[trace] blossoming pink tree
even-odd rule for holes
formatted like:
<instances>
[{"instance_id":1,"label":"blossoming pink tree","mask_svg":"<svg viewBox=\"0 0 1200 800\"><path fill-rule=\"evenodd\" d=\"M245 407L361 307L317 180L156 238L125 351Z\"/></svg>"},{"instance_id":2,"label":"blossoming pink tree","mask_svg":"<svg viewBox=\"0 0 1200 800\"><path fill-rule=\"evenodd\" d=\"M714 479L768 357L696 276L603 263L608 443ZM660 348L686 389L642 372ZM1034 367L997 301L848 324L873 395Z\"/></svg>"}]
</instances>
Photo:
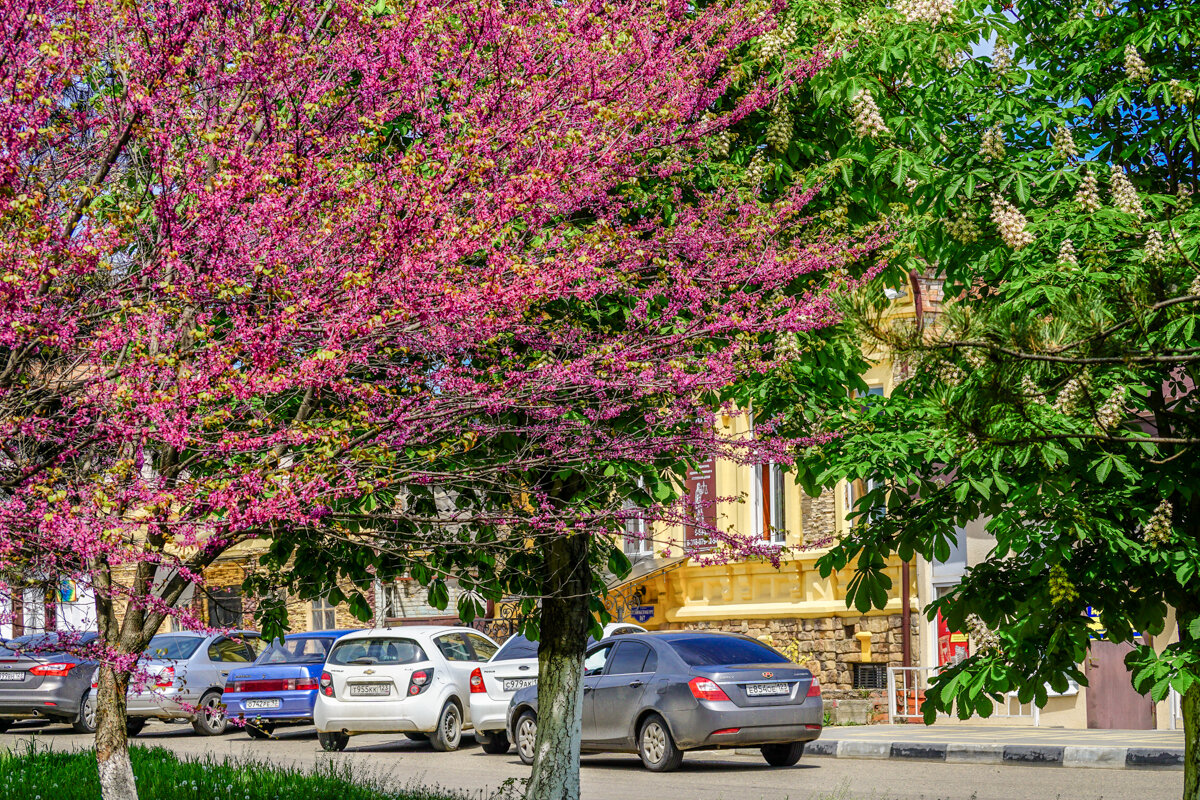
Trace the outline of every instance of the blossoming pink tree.
<instances>
[{"instance_id":1,"label":"blossoming pink tree","mask_svg":"<svg viewBox=\"0 0 1200 800\"><path fill-rule=\"evenodd\" d=\"M136 797L124 729L125 694L138 657L167 615L200 626L177 604L211 562L236 544L262 537L293 553L296 542L331 541L367 554L358 563L464 545L463 526L545 538L549 561L579 559L579 545L610 528L621 499L601 489L600 461L664 467L679 454L785 458L780 441L724 442L703 421L741 375L770 367L772 337L815 329L834 317L827 291L813 276L851 262L871 246L797 237L802 195L767 208L732 185L691 189L707 136L770 102L779 85L743 85L735 109L715 121L704 114L738 77L721 65L767 25L761 8L719 2L703 10L637 0L494 3L423 0L414 3L53 0L1 1L0 33L0 573L75 577L93 589L101 637L96 752L105 799ZM578 772L546 770L535 797L577 797ZM563 679L567 756L578 754L577 677ZM577 670L587 620L568 632L576 652L558 666L565 677ZM483 497L433 513L420 498ZM790 80L820 65L795 64Z\"/></svg>"}]
</instances>

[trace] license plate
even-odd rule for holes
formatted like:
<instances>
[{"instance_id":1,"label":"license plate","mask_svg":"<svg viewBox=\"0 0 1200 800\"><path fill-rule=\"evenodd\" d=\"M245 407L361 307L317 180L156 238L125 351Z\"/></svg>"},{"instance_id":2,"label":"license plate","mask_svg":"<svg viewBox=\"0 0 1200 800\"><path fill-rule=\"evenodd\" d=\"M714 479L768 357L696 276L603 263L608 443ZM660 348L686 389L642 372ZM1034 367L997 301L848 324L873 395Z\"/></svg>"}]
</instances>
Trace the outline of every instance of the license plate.
<instances>
[{"instance_id":1,"label":"license plate","mask_svg":"<svg viewBox=\"0 0 1200 800\"><path fill-rule=\"evenodd\" d=\"M23 681L25 678L25 673L22 671L0 671L0 681Z\"/></svg>"},{"instance_id":2,"label":"license plate","mask_svg":"<svg viewBox=\"0 0 1200 800\"><path fill-rule=\"evenodd\" d=\"M348 693L352 696L386 696L390 694L390 684L380 683L372 683L368 684L350 684Z\"/></svg>"},{"instance_id":3,"label":"license plate","mask_svg":"<svg viewBox=\"0 0 1200 800\"><path fill-rule=\"evenodd\" d=\"M520 690L537 684L537 678L522 678L518 679L507 679L502 681L503 690L507 692Z\"/></svg>"},{"instance_id":4,"label":"license plate","mask_svg":"<svg viewBox=\"0 0 1200 800\"><path fill-rule=\"evenodd\" d=\"M243 706L248 709L275 709L280 707L281 703L280 699L250 699L244 701Z\"/></svg>"},{"instance_id":5,"label":"license plate","mask_svg":"<svg viewBox=\"0 0 1200 800\"><path fill-rule=\"evenodd\" d=\"M789 683L771 683L769 684L748 684L746 687L746 694L751 697L788 695L791 690Z\"/></svg>"}]
</instances>

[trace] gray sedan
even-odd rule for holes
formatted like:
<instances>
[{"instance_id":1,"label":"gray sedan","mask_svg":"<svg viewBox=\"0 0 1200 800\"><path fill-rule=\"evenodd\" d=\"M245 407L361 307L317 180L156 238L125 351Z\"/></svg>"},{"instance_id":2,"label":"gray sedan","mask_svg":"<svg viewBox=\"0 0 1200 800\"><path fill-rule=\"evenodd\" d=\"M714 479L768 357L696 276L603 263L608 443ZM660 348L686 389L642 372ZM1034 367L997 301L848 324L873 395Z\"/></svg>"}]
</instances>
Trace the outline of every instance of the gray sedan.
<instances>
[{"instance_id":1,"label":"gray sedan","mask_svg":"<svg viewBox=\"0 0 1200 800\"><path fill-rule=\"evenodd\" d=\"M802 756L805 743L820 737L823 715L820 687L811 673L755 639L735 634L675 631L628 635L601 641L589 649L584 661L582 752L636 752L650 771L671 771L681 764L684 751L757 746L771 766L793 766ZM508 733L524 763L532 763L537 726L537 686L515 693L508 710Z\"/></svg>"},{"instance_id":2,"label":"gray sedan","mask_svg":"<svg viewBox=\"0 0 1200 800\"><path fill-rule=\"evenodd\" d=\"M137 666L144 671L142 685L130 688L127 698L128 731L135 736L150 718L189 720L196 732L205 735L219 735L227 729L222 695L227 677L233 669L253 663L265 646L257 632L240 631L225 635L183 631L157 634L151 641Z\"/></svg>"},{"instance_id":3,"label":"gray sedan","mask_svg":"<svg viewBox=\"0 0 1200 800\"><path fill-rule=\"evenodd\" d=\"M15 719L38 718L69 724L79 733L92 733L95 729L95 703L91 688L91 679L96 663L73 654L85 649L98 638L95 632L78 634L56 633L37 634L19 637L0 647L0 733L9 728Z\"/></svg>"}]
</instances>

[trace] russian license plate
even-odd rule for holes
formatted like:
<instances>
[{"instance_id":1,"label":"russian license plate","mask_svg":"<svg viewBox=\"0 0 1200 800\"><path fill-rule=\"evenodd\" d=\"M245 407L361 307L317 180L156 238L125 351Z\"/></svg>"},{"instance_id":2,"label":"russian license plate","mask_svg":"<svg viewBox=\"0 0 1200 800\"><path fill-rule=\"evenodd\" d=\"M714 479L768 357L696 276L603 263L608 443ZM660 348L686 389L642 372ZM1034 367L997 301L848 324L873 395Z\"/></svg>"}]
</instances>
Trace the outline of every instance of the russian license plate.
<instances>
[{"instance_id":1,"label":"russian license plate","mask_svg":"<svg viewBox=\"0 0 1200 800\"><path fill-rule=\"evenodd\" d=\"M537 678L522 678L518 679L507 679L503 680L503 690L507 692L520 690L537 684Z\"/></svg>"},{"instance_id":2,"label":"russian license plate","mask_svg":"<svg viewBox=\"0 0 1200 800\"><path fill-rule=\"evenodd\" d=\"M281 700L277 698L271 699L248 699L243 702L244 707L248 709L278 709L281 705Z\"/></svg>"},{"instance_id":3,"label":"russian license plate","mask_svg":"<svg viewBox=\"0 0 1200 800\"><path fill-rule=\"evenodd\" d=\"M348 693L352 696L388 696L390 693L390 684L382 683L360 683L356 684L350 684Z\"/></svg>"},{"instance_id":4,"label":"russian license plate","mask_svg":"<svg viewBox=\"0 0 1200 800\"><path fill-rule=\"evenodd\" d=\"M747 696L754 697L787 695L791 693L790 684L786 683L770 683L766 684L750 684L746 685L746 690Z\"/></svg>"},{"instance_id":5,"label":"russian license plate","mask_svg":"<svg viewBox=\"0 0 1200 800\"><path fill-rule=\"evenodd\" d=\"M25 673L22 671L0 671L0 681L23 681L25 678Z\"/></svg>"}]
</instances>

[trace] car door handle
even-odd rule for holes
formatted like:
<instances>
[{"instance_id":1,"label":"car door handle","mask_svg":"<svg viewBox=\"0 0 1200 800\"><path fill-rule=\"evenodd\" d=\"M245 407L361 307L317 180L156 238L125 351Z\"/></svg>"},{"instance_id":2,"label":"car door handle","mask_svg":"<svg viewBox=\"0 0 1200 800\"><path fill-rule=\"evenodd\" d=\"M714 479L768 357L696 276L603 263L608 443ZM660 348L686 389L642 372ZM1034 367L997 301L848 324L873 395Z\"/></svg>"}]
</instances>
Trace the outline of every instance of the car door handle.
<instances>
[{"instance_id":1,"label":"car door handle","mask_svg":"<svg viewBox=\"0 0 1200 800\"><path fill-rule=\"evenodd\" d=\"M593 688L594 687L588 686L584 686L583 689L583 693L586 694L592 692Z\"/></svg>"},{"instance_id":2,"label":"car door handle","mask_svg":"<svg viewBox=\"0 0 1200 800\"><path fill-rule=\"evenodd\" d=\"M644 682L640 680L633 680L628 685L629 687L634 688L640 687L644 685Z\"/></svg>"}]
</instances>

